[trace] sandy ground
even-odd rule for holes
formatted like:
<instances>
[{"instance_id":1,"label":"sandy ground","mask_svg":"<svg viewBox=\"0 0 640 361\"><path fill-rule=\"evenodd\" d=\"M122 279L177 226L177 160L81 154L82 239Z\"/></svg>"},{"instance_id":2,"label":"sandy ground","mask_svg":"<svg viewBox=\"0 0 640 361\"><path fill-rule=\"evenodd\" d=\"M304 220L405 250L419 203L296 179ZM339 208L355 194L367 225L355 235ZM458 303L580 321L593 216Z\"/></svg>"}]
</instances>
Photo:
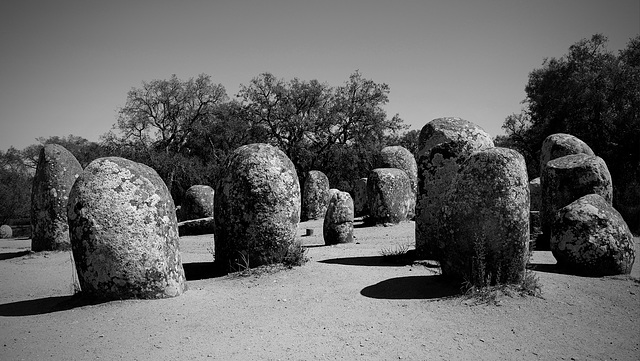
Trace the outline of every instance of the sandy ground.
<instances>
[{"instance_id":1,"label":"sandy ground","mask_svg":"<svg viewBox=\"0 0 640 361\"><path fill-rule=\"evenodd\" d=\"M85 305L72 298L74 269L69 252L29 253L30 240L0 240L0 360L202 360L620 360L640 360L640 271L637 262L630 276L587 278L559 273L550 252L534 252L532 263L543 289L543 298L502 296L497 304L481 304L457 295L457 289L444 282L430 263L391 263L380 256L380 250L414 244L414 223L406 223L391 227L355 228L356 243L324 247L322 239L322 220L300 223L299 236L307 247L310 262L299 268L243 276L235 275L221 277L210 274L213 242L211 236L181 237L181 248L189 290L179 297L160 300L131 300ZM302 237L307 228L314 229L314 236Z\"/></svg>"}]
</instances>

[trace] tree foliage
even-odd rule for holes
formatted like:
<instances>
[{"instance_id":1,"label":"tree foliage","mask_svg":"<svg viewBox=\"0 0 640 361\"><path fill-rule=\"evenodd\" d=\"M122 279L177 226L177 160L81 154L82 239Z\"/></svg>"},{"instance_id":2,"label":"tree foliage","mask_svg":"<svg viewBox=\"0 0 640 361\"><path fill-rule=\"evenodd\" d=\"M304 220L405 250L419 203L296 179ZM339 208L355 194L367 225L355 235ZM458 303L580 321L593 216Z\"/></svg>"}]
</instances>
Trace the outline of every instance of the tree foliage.
<instances>
[{"instance_id":1,"label":"tree foliage","mask_svg":"<svg viewBox=\"0 0 640 361\"><path fill-rule=\"evenodd\" d=\"M0 224L6 224L9 220L14 219L28 218L30 213L31 195L31 185L34 171L30 169L25 160L21 151L11 147L6 152L0 151Z\"/></svg>"},{"instance_id":2,"label":"tree foliage","mask_svg":"<svg viewBox=\"0 0 640 361\"><path fill-rule=\"evenodd\" d=\"M527 107L522 114L508 116L503 125L507 136L497 139L498 143L508 145L521 151L532 165L529 170L531 178L539 175L539 154L542 142L548 135L561 132L571 134L585 141L607 164L611 173L614 186L614 204L630 223L638 223L640 193L640 36L631 39L625 48L616 55L606 49L607 38L599 33L588 39L583 39L571 46L565 57L545 59L542 67L531 72L525 88L526 96L525 103ZM629 209L628 205L634 202L636 210Z\"/></svg>"}]
</instances>

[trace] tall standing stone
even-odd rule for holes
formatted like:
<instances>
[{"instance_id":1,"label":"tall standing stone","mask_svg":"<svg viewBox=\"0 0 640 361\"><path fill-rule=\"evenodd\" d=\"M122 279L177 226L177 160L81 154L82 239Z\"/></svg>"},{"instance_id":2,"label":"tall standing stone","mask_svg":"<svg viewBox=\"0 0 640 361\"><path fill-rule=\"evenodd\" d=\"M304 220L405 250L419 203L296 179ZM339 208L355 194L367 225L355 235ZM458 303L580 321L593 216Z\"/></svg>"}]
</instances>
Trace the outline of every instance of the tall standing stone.
<instances>
[{"instance_id":1,"label":"tall standing stone","mask_svg":"<svg viewBox=\"0 0 640 361\"><path fill-rule=\"evenodd\" d=\"M227 272L247 267L251 267L281 262L294 245L297 228L300 218L301 201L299 181L294 165L286 155L277 148L270 145L257 143L243 146L237 149L231 154L222 178L217 183L214 202L215 214L215 249L216 265L222 270Z\"/></svg>"},{"instance_id":2,"label":"tall standing stone","mask_svg":"<svg viewBox=\"0 0 640 361\"><path fill-rule=\"evenodd\" d=\"M381 151L377 161L376 168L396 168L405 171L409 178L412 195L412 203L409 208L408 218L413 219L415 215L415 206L418 182L417 169L417 165L414 155L407 149L400 146L389 146L383 148Z\"/></svg>"},{"instance_id":3,"label":"tall standing stone","mask_svg":"<svg viewBox=\"0 0 640 361\"><path fill-rule=\"evenodd\" d=\"M572 135L563 133L556 133L548 136L543 142L540 155L540 174L542 174L547 163L552 160L558 158L568 155L579 154L595 155L591 148L582 140Z\"/></svg>"},{"instance_id":4,"label":"tall standing stone","mask_svg":"<svg viewBox=\"0 0 640 361\"><path fill-rule=\"evenodd\" d=\"M376 168L370 172L367 182L367 194L369 213L368 222L379 224L391 223L393 224L408 220L410 209L413 204L413 195L409 178L405 171L395 168Z\"/></svg>"},{"instance_id":5,"label":"tall standing stone","mask_svg":"<svg viewBox=\"0 0 640 361\"><path fill-rule=\"evenodd\" d=\"M354 213L356 217L364 216L368 215L367 185L367 178L360 178L355 182L354 189L354 195L353 199L354 205Z\"/></svg>"},{"instance_id":6,"label":"tall standing stone","mask_svg":"<svg viewBox=\"0 0 640 361\"><path fill-rule=\"evenodd\" d=\"M308 173L304 183L302 195L302 209L301 220L303 221L319 219L324 217L329 203L329 181L327 177L323 172L315 170L308 171Z\"/></svg>"},{"instance_id":7,"label":"tall standing stone","mask_svg":"<svg viewBox=\"0 0 640 361\"><path fill-rule=\"evenodd\" d=\"M330 245L342 243L348 243L353 242L354 206L351 196L346 192L339 191L330 200L324 220L323 225L323 237L326 245Z\"/></svg>"},{"instance_id":8,"label":"tall standing stone","mask_svg":"<svg viewBox=\"0 0 640 361\"><path fill-rule=\"evenodd\" d=\"M602 158L596 156L579 153L554 159L548 162L541 176L542 192L542 198L541 221L542 233L538 238L536 246L542 249L548 248L549 244L552 223L556 215L556 211L583 196L589 194L600 194L610 205L612 201L612 180L606 164Z\"/></svg>"},{"instance_id":9,"label":"tall standing stone","mask_svg":"<svg viewBox=\"0 0 640 361\"><path fill-rule=\"evenodd\" d=\"M47 251L68 249L70 245L67 217L67 204L71 188L82 170L81 165L73 155L62 146L55 144L47 144L41 149L32 187L31 203L32 251Z\"/></svg>"},{"instance_id":10,"label":"tall standing stone","mask_svg":"<svg viewBox=\"0 0 640 361\"><path fill-rule=\"evenodd\" d=\"M212 187L205 185L192 185L185 193L181 206L180 212L182 221L213 217L214 215L214 191Z\"/></svg>"},{"instance_id":11,"label":"tall standing stone","mask_svg":"<svg viewBox=\"0 0 640 361\"><path fill-rule=\"evenodd\" d=\"M434 256L437 249L438 235L442 226L441 217L441 210L447 193L462 163L475 151L486 149L494 146L492 139L487 133L475 124L460 118L438 118L426 124L422 129L419 137L418 168L418 189L415 222L416 253L420 256Z\"/></svg>"},{"instance_id":12,"label":"tall standing stone","mask_svg":"<svg viewBox=\"0 0 640 361\"><path fill-rule=\"evenodd\" d=\"M88 165L71 190L68 206L68 215L73 255L82 292L95 297L107 299L122 299L135 298L152 299L178 296L186 290L185 278L179 250L179 240L177 222L173 200L164 182L151 167L122 158L108 157L96 159Z\"/></svg>"},{"instance_id":13,"label":"tall standing stone","mask_svg":"<svg viewBox=\"0 0 640 361\"><path fill-rule=\"evenodd\" d=\"M514 150L503 148L490 148L473 153L462 166L447 196L447 201L443 208L443 214L446 224L443 234L438 237L440 250L439 257L443 275L459 278L477 286L512 283L519 282L524 273L528 255L529 233L529 193L527 171L523 156Z\"/></svg>"}]
</instances>

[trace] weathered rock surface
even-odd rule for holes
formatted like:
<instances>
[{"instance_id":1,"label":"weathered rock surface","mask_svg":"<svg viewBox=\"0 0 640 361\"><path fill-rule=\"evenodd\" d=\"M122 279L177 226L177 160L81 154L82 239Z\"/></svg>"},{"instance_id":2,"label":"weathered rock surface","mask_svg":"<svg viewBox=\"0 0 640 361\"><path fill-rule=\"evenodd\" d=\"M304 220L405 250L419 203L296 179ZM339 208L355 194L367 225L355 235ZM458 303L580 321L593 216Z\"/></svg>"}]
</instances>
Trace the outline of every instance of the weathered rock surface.
<instances>
[{"instance_id":1,"label":"weathered rock surface","mask_svg":"<svg viewBox=\"0 0 640 361\"><path fill-rule=\"evenodd\" d=\"M178 296L186 290L185 278L180 254L177 222L173 200L164 182L151 167L122 158L108 157L96 159L89 164L71 189L68 206L68 217L73 255L82 292L95 297L107 299L122 299L135 298L152 299Z\"/></svg>"},{"instance_id":2,"label":"weathered rock surface","mask_svg":"<svg viewBox=\"0 0 640 361\"><path fill-rule=\"evenodd\" d=\"M329 200L336 194L339 192L340 192L340 190L336 188L332 188L328 190Z\"/></svg>"},{"instance_id":3,"label":"weathered rock surface","mask_svg":"<svg viewBox=\"0 0 640 361\"><path fill-rule=\"evenodd\" d=\"M591 148L584 142L578 138L572 135L563 133L550 134L543 142L540 157L540 174L542 174L547 163L551 160L568 155L579 154L595 155Z\"/></svg>"},{"instance_id":4,"label":"weathered rock surface","mask_svg":"<svg viewBox=\"0 0 640 361\"><path fill-rule=\"evenodd\" d=\"M348 192L339 191L330 199L323 225L323 236L326 245L330 245L342 243L349 243L353 242L354 203Z\"/></svg>"},{"instance_id":5,"label":"weathered rock surface","mask_svg":"<svg viewBox=\"0 0 640 361\"><path fill-rule=\"evenodd\" d=\"M412 153L406 148L399 146L389 146L382 149L377 160L376 168L395 168L400 169L406 172L409 178L411 189L413 196L412 201L414 202L410 205L408 218L413 219L415 215L415 205L417 193L418 180L417 171L417 163Z\"/></svg>"},{"instance_id":6,"label":"weathered rock surface","mask_svg":"<svg viewBox=\"0 0 640 361\"><path fill-rule=\"evenodd\" d=\"M449 276L468 281L475 285L515 283L520 281L524 273L528 255L529 233L529 190L526 166L523 156L514 150L503 148L492 148L473 153L462 166L447 196L447 201L443 208L445 234L438 236L440 250L439 255L443 275Z\"/></svg>"},{"instance_id":7,"label":"weathered rock surface","mask_svg":"<svg viewBox=\"0 0 640 361\"><path fill-rule=\"evenodd\" d=\"M302 211L301 220L303 221L319 219L324 217L329 203L329 181L327 177L323 172L315 170L308 171L308 173L304 183L302 195Z\"/></svg>"},{"instance_id":8,"label":"weathered rock surface","mask_svg":"<svg viewBox=\"0 0 640 361\"><path fill-rule=\"evenodd\" d=\"M216 265L223 271L229 272L246 267L252 267L281 262L295 242L297 227L300 219L301 203L300 186L294 165L286 155L277 148L266 144L250 144L238 148L231 155L222 177L216 186L214 203L215 213L215 249Z\"/></svg>"},{"instance_id":9,"label":"weathered rock surface","mask_svg":"<svg viewBox=\"0 0 640 361\"><path fill-rule=\"evenodd\" d=\"M630 273L635 259L635 253L633 237L627 225L620 214L611 206L610 202L599 195L590 194L581 197L558 211L551 228L551 250L559 265L579 274L593 276L603 276Z\"/></svg>"},{"instance_id":10,"label":"weathered rock surface","mask_svg":"<svg viewBox=\"0 0 640 361\"><path fill-rule=\"evenodd\" d=\"M437 237L441 223L440 215L445 197L462 163L475 151L490 148L494 146L492 139L487 133L475 124L460 118L439 118L427 123L422 129L419 137L418 168L418 189L415 214L416 230L416 253L420 256L432 256L437 248Z\"/></svg>"},{"instance_id":11,"label":"weathered rock surface","mask_svg":"<svg viewBox=\"0 0 640 361\"><path fill-rule=\"evenodd\" d=\"M193 185L186 191L181 205L180 214L180 220L184 221L212 217L214 217L214 191L212 187L205 185Z\"/></svg>"},{"instance_id":12,"label":"weathered rock surface","mask_svg":"<svg viewBox=\"0 0 640 361\"><path fill-rule=\"evenodd\" d=\"M367 178L360 178L355 182L354 189L354 195L353 199L355 216L357 217L364 216L368 215L367 185Z\"/></svg>"},{"instance_id":13,"label":"weathered rock surface","mask_svg":"<svg viewBox=\"0 0 640 361\"><path fill-rule=\"evenodd\" d=\"M215 226L214 217L207 217L205 218L195 219L179 222L178 225L179 236L199 235L208 234L213 234Z\"/></svg>"},{"instance_id":14,"label":"weathered rock surface","mask_svg":"<svg viewBox=\"0 0 640 361\"><path fill-rule=\"evenodd\" d=\"M12 228L8 225L5 224L5 225L0 226L0 238L5 239L14 237L13 236L13 232Z\"/></svg>"},{"instance_id":15,"label":"weathered rock surface","mask_svg":"<svg viewBox=\"0 0 640 361\"><path fill-rule=\"evenodd\" d=\"M530 198L530 207L531 211L540 211L542 207L542 191L540 181L540 177L537 177L529 182Z\"/></svg>"},{"instance_id":16,"label":"weathered rock surface","mask_svg":"<svg viewBox=\"0 0 640 361\"><path fill-rule=\"evenodd\" d=\"M81 165L73 155L62 146L55 144L47 144L41 149L37 167L33 182L31 200L32 246L32 251L47 251L68 249L70 245L69 236L69 229L67 219L67 204L71 188L82 170Z\"/></svg>"},{"instance_id":17,"label":"weathered rock surface","mask_svg":"<svg viewBox=\"0 0 640 361\"><path fill-rule=\"evenodd\" d=\"M549 246L550 230L556 211L583 196L589 194L600 194L610 205L612 201L612 183L610 174L604 160L596 156L580 153L554 159L548 162L541 176L542 194L541 222L542 228L542 235L538 238L537 247L544 249Z\"/></svg>"},{"instance_id":18,"label":"weathered rock surface","mask_svg":"<svg viewBox=\"0 0 640 361\"><path fill-rule=\"evenodd\" d=\"M369 216L367 221L374 224L397 223L408 220L409 211L413 203L413 195L409 178L405 171L395 168L377 168L370 172L367 182L367 195L369 211Z\"/></svg>"}]
</instances>

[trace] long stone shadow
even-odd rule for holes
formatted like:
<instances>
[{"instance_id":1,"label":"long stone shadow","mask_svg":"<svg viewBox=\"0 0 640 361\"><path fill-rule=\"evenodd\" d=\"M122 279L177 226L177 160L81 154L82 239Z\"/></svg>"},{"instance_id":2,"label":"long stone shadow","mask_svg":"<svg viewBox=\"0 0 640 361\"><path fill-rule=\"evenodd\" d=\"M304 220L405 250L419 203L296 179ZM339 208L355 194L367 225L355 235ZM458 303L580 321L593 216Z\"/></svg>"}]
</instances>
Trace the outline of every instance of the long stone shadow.
<instances>
[{"instance_id":1,"label":"long stone shadow","mask_svg":"<svg viewBox=\"0 0 640 361\"><path fill-rule=\"evenodd\" d=\"M335 258L318 261L321 263L332 264L337 264L355 266L404 266L413 264L416 262L415 251L410 249L408 252L395 255L381 256L371 256L353 257Z\"/></svg>"},{"instance_id":2,"label":"long stone shadow","mask_svg":"<svg viewBox=\"0 0 640 361\"><path fill-rule=\"evenodd\" d=\"M6 253L0 253L0 260L4 260L21 257L27 255L31 253L31 251L29 250L25 250L23 251L14 252Z\"/></svg>"},{"instance_id":3,"label":"long stone shadow","mask_svg":"<svg viewBox=\"0 0 640 361\"><path fill-rule=\"evenodd\" d=\"M0 316L16 317L38 315L70 310L76 308L91 305L95 305L107 302L107 300L92 299L84 297L80 293L75 295L59 296L54 296L37 299L21 301L3 304L0 304Z\"/></svg>"},{"instance_id":4,"label":"long stone shadow","mask_svg":"<svg viewBox=\"0 0 640 361\"><path fill-rule=\"evenodd\" d=\"M227 274L226 272L222 272L218 266L217 268L215 262L194 262L190 263L183 263L183 268L185 273L185 277L187 281L191 281L198 280L214 278L226 276Z\"/></svg>"},{"instance_id":5,"label":"long stone shadow","mask_svg":"<svg viewBox=\"0 0 640 361\"><path fill-rule=\"evenodd\" d=\"M461 294L460 285L451 282L443 276L439 275L428 275L426 276L408 276L388 279L362 289L360 293L366 297L378 299L420 299L431 300L451 298Z\"/></svg>"}]
</instances>

